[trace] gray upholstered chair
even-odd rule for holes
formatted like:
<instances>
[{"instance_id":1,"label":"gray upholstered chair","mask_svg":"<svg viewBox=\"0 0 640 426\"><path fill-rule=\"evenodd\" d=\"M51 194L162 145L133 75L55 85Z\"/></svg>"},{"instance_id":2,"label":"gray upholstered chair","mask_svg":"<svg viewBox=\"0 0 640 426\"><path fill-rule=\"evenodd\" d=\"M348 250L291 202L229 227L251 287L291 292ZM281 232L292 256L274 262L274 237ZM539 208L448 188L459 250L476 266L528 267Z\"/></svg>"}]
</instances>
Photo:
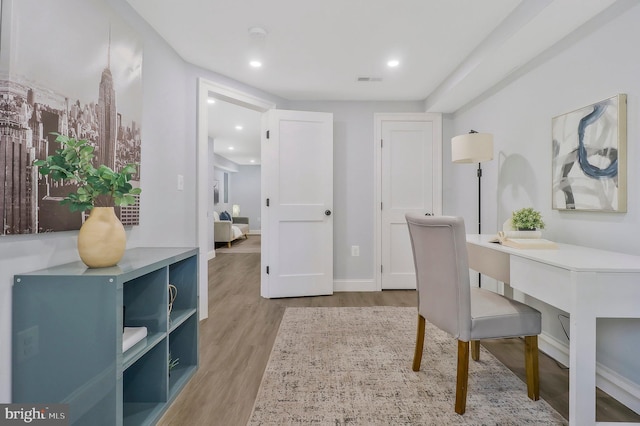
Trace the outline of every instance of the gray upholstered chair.
<instances>
[{"instance_id":1,"label":"gray upholstered chair","mask_svg":"<svg viewBox=\"0 0 640 426\"><path fill-rule=\"evenodd\" d=\"M539 400L538 357L537 336L541 330L541 313L526 305L487 290L470 286L464 219L457 217L437 217L406 214L410 234L416 272L418 300L418 325L413 371L419 371L422 357L425 331L425 320L458 339L457 375L455 410L459 415L465 413L469 363L469 341L474 361L479 359L479 340L484 339L504 338L524 336L526 378L529 399Z\"/></svg>"}]
</instances>

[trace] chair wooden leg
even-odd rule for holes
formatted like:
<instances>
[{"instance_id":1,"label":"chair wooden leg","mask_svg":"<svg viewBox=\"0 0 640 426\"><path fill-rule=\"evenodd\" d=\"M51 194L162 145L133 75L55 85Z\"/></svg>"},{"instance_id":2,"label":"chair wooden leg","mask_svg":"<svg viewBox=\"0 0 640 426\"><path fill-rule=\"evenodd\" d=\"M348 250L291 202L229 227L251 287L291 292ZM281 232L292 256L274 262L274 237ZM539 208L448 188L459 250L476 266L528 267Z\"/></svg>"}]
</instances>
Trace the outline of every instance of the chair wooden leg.
<instances>
[{"instance_id":1,"label":"chair wooden leg","mask_svg":"<svg viewBox=\"0 0 640 426\"><path fill-rule=\"evenodd\" d=\"M468 380L469 358L469 342L466 342L458 340L457 376L455 408L455 412L461 415L465 413L466 409L467 390Z\"/></svg>"},{"instance_id":2,"label":"chair wooden leg","mask_svg":"<svg viewBox=\"0 0 640 426\"><path fill-rule=\"evenodd\" d=\"M231 243L230 240L227 244L228 248L231 248Z\"/></svg>"},{"instance_id":3,"label":"chair wooden leg","mask_svg":"<svg viewBox=\"0 0 640 426\"><path fill-rule=\"evenodd\" d=\"M479 361L480 357L480 341L478 340L472 340L471 343L471 356L474 361Z\"/></svg>"},{"instance_id":4,"label":"chair wooden leg","mask_svg":"<svg viewBox=\"0 0 640 426\"><path fill-rule=\"evenodd\" d=\"M417 334L416 339L416 343L414 355L413 365L412 367L413 371L419 371L420 369L423 350L424 343L425 329L425 318L418 314Z\"/></svg>"},{"instance_id":5,"label":"chair wooden leg","mask_svg":"<svg viewBox=\"0 0 640 426\"><path fill-rule=\"evenodd\" d=\"M539 386L538 349L538 335L533 336L525 336L525 363L528 397L535 401L539 400Z\"/></svg>"}]
</instances>

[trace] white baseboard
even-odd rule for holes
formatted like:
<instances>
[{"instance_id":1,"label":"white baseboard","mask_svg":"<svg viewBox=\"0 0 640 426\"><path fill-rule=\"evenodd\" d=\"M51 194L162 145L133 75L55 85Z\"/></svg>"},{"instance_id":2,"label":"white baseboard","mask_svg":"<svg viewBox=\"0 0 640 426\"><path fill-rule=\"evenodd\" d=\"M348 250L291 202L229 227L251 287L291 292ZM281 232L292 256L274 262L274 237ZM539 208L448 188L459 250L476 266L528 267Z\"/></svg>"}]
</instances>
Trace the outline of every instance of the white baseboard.
<instances>
[{"instance_id":1,"label":"white baseboard","mask_svg":"<svg viewBox=\"0 0 640 426\"><path fill-rule=\"evenodd\" d=\"M640 386L636 383L630 381L616 372L597 362L596 371L596 385L602 390L635 412L640 414Z\"/></svg>"},{"instance_id":2,"label":"white baseboard","mask_svg":"<svg viewBox=\"0 0 640 426\"><path fill-rule=\"evenodd\" d=\"M252 230L250 229L248 234L251 235L261 235L261 230Z\"/></svg>"},{"instance_id":3,"label":"white baseboard","mask_svg":"<svg viewBox=\"0 0 640 426\"><path fill-rule=\"evenodd\" d=\"M616 372L605 366L600 363L596 363L596 386L635 412L640 414L640 385L630 381ZM542 333L539 337L539 349L546 354L565 366L569 366L569 347L548 334Z\"/></svg>"},{"instance_id":4,"label":"white baseboard","mask_svg":"<svg viewBox=\"0 0 640 426\"><path fill-rule=\"evenodd\" d=\"M375 283L373 279L369 280L334 280L334 292L343 292L358 291L363 292L380 291L376 287Z\"/></svg>"},{"instance_id":5,"label":"white baseboard","mask_svg":"<svg viewBox=\"0 0 640 426\"><path fill-rule=\"evenodd\" d=\"M211 251L210 252L209 250L207 259L210 260L214 258L215 258L215 250Z\"/></svg>"},{"instance_id":6,"label":"white baseboard","mask_svg":"<svg viewBox=\"0 0 640 426\"><path fill-rule=\"evenodd\" d=\"M568 367L569 363L569 347L552 336L543 332L539 336L539 350L543 352L563 365L563 366Z\"/></svg>"}]
</instances>

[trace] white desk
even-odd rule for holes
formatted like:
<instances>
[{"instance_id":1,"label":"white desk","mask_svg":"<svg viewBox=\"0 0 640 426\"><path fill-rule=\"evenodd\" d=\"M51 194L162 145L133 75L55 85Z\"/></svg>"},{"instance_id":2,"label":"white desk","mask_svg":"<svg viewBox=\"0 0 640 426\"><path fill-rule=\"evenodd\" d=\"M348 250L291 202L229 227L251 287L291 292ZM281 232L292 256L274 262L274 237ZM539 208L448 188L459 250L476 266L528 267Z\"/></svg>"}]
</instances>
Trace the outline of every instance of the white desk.
<instances>
[{"instance_id":1,"label":"white desk","mask_svg":"<svg viewBox=\"0 0 640 426\"><path fill-rule=\"evenodd\" d=\"M636 256L564 244L553 250L529 250L515 249L488 242L494 235L467 235L467 242L470 268L508 284L513 288L565 311L570 314L569 423L573 426L595 425L595 411L596 317L616 318L640 318L640 256ZM622 423L608 423L598 422L597 424L619 425Z\"/></svg>"}]
</instances>

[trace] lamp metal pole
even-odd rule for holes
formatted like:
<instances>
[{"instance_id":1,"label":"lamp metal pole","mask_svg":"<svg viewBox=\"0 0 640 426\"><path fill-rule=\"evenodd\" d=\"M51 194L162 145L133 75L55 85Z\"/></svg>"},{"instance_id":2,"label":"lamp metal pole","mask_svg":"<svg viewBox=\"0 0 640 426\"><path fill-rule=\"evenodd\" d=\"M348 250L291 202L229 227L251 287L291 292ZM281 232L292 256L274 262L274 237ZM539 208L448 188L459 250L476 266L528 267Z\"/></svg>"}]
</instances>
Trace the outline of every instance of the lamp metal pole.
<instances>
[{"instance_id":1,"label":"lamp metal pole","mask_svg":"<svg viewBox=\"0 0 640 426\"><path fill-rule=\"evenodd\" d=\"M481 234L481 181L482 173L481 164L479 161L478 166L477 172L478 182L478 234ZM481 273L478 273L478 283L480 289L481 287Z\"/></svg>"}]
</instances>

